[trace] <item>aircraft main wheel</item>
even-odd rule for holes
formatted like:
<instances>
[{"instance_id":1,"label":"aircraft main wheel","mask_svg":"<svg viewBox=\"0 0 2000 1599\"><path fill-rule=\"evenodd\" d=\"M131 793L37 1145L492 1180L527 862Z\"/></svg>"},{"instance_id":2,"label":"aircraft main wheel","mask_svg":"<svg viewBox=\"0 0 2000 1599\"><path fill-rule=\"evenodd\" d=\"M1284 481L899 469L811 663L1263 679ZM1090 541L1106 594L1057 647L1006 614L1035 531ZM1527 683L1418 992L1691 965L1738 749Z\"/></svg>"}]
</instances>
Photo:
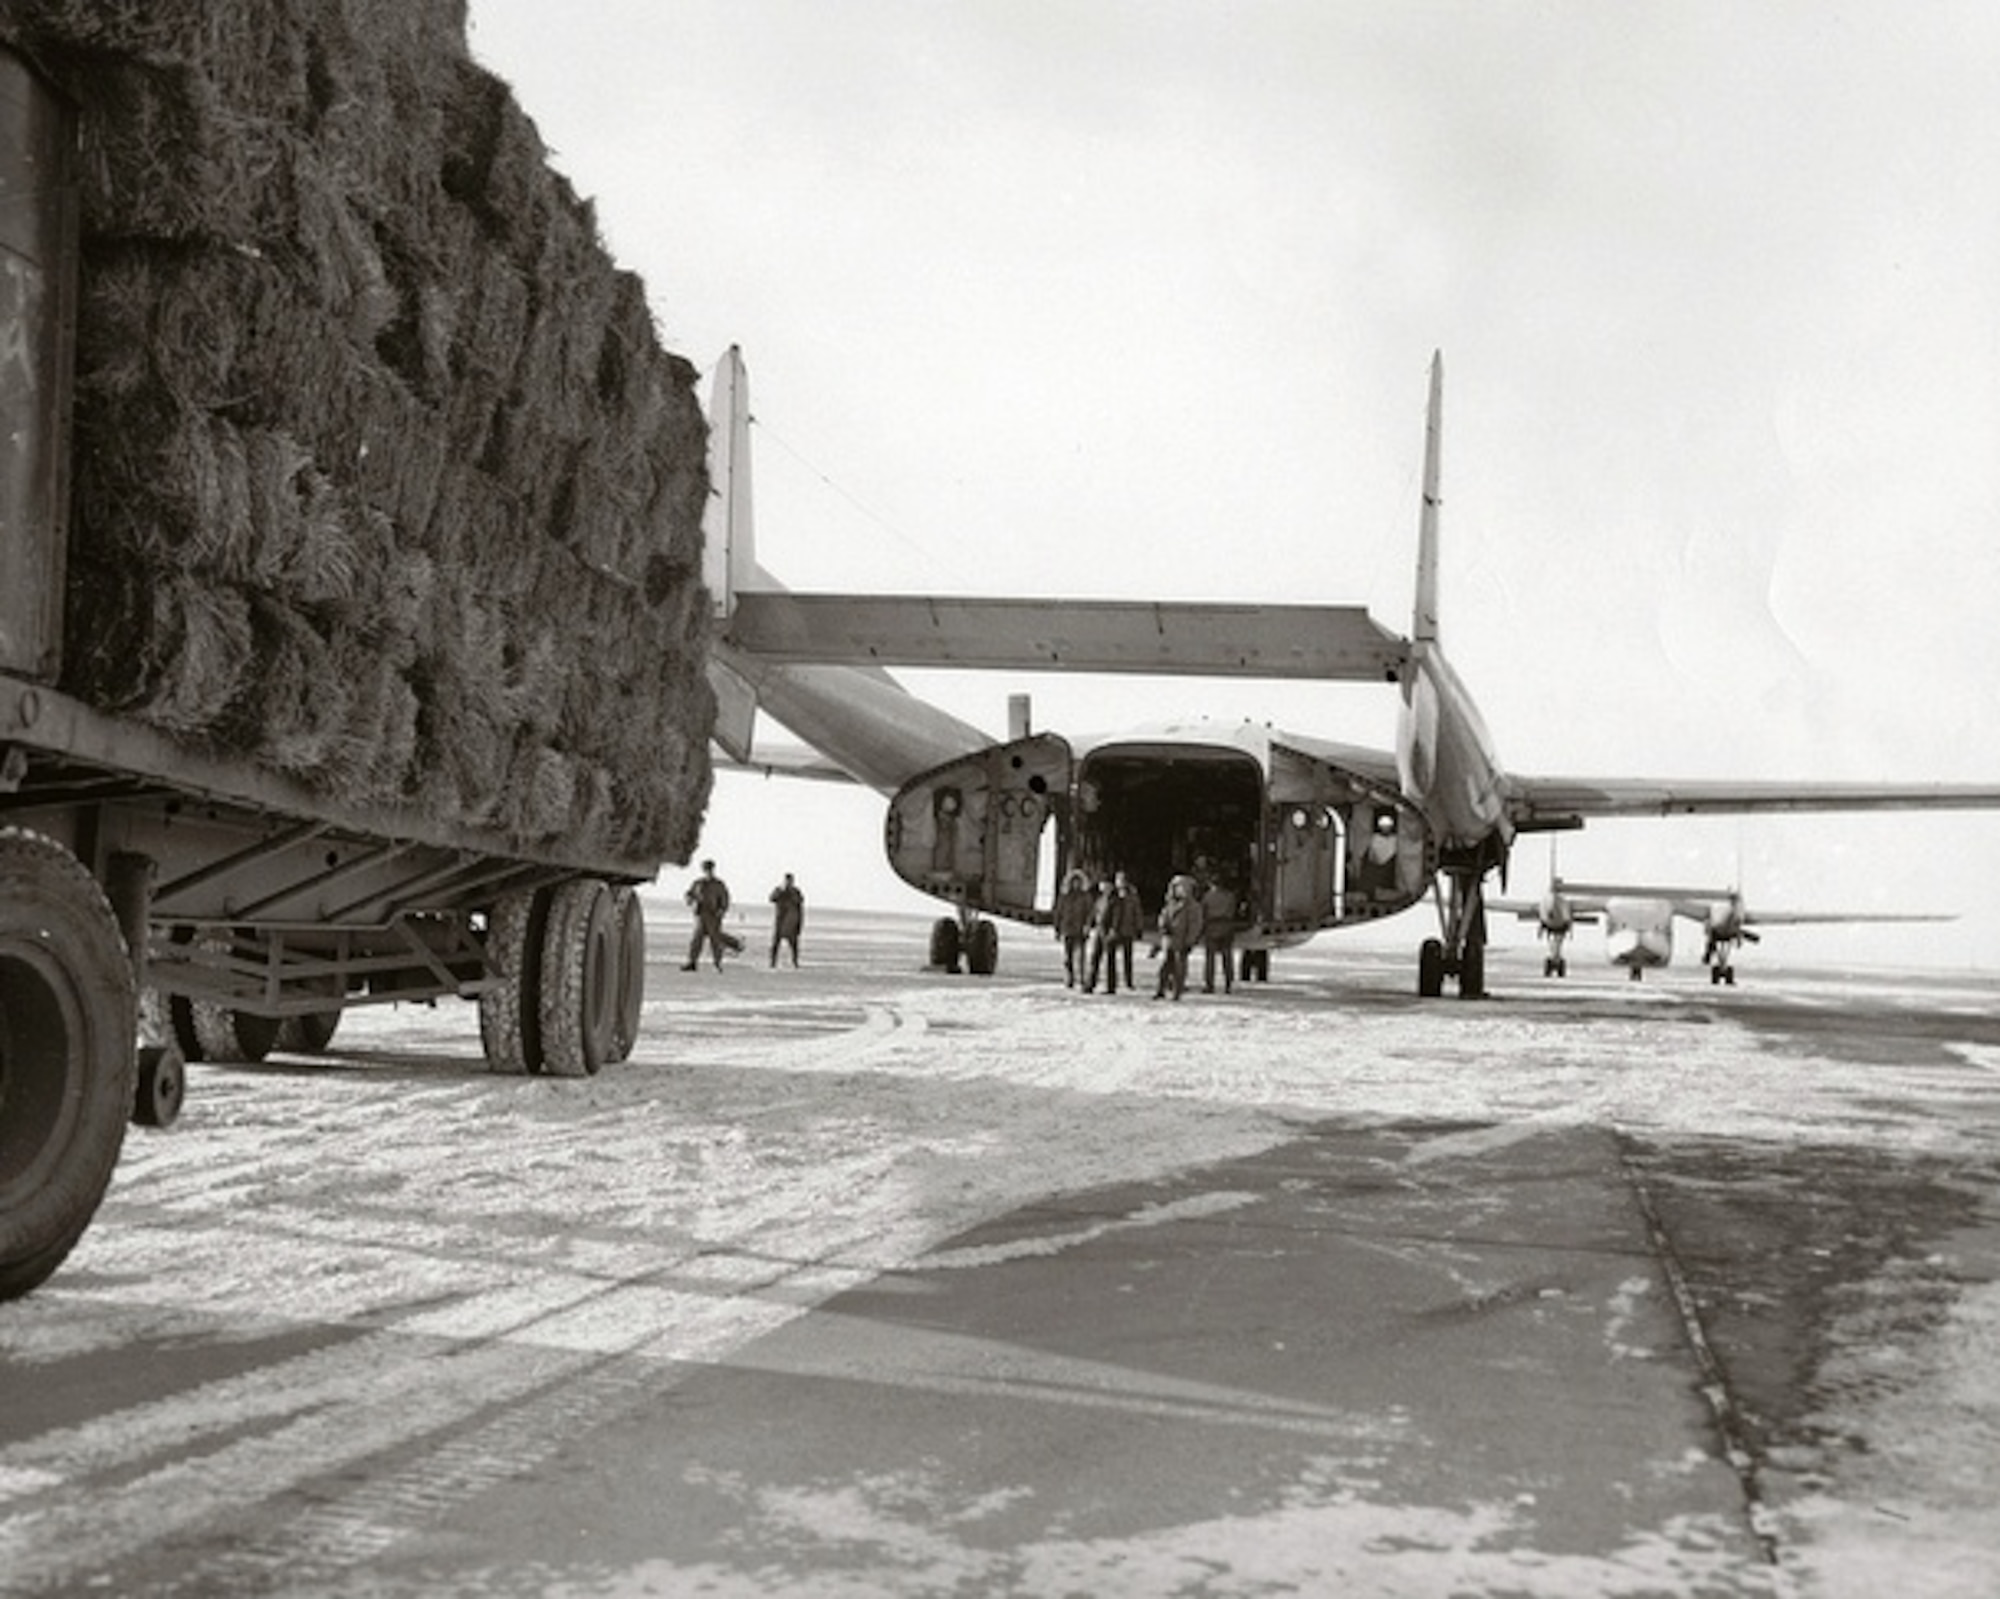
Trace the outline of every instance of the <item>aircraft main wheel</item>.
<instances>
[{"instance_id":1,"label":"aircraft main wheel","mask_svg":"<svg viewBox=\"0 0 2000 1599\"><path fill-rule=\"evenodd\" d=\"M110 1180L135 1103L137 997L127 948L105 892L79 860L57 841L26 829L0 828L0 1110L0 1301L24 1295L50 1277L88 1227Z\"/></svg>"},{"instance_id":2,"label":"aircraft main wheel","mask_svg":"<svg viewBox=\"0 0 2000 1599\"><path fill-rule=\"evenodd\" d=\"M609 885L598 878L563 881L551 891L543 941L538 1015L544 1071L557 1077L593 1076L611 1056L617 1029L616 941Z\"/></svg>"},{"instance_id":3,"label":"aircraft main wheel","mask_svg":"<svg viewBox=\"0 0 2000 1599\"><path fill-rule=\"evenodd\" d=\"M136 1087L131 1119L137 1125L158 1129L170 1128L176 1122L185 1099L186 1085L185 1063L177 1044L163 1046L148 1046L138 1050Z\"/></svg>"},{"instance_id":4,"label":"aircraft main wheel","mask_svg":"<svg viewBox=\"0 0 2000 1599\"><path fill-rule=\"evenodd\" d=\"M1459 976L1459 994L1462 999L1482 999L1485 994L1484 978L1485 954L1483 943L1468 940L1462 952Z\"/></svg>"},{"instance_id":5,"label":"aircraft main wheel","mask_svg":"<svg viewBox=\"0 0 2000 1599\"><path fill-rule=\"evenodd\" d=\"M646 945L643 907L637 892L626 884L611 889L615 962L615 1003L611 1061L620 1062L629 1059L641 1026L646 976Z\"/></svg>"},{"instance_id":6,"label":"aircraft main wheel","mask_svg":"<svg viewBox=\"0 0 2000 1599\"><path fill-rule=\"evenodd\" d=\"M996 972L999 954L998 928L992 921L982 918L974 924L966 954L968 970L974 975L991 975Z\"/></svg>"},{"instance_id":7,"label":"aircraft main wheel","mask_svg":"<svg viewBox=\"0 0 2000 1599\"><path fill-rule=\"evenodd\" d=\"M1566 978L1567 974L1567 964L1566 959L1558 959L1555 963L1555 971L1554 975L1559 978Z\"/></svg>"},{"instance_id":8,"label":"aircraft main wheel","mask_svg":"<svg viewBox=\"0 0 2000 1599\"><path fill-rule=\"evenodd\" d=\"M507 896L489 908L484 959L491 984L479 997L480 1034L489 1070L498 1074L540 1073L543 1065L539 1025L539 996L543 931L546 922L548 890L539 889Z\"/></svg>"},{"instance_id":9,"label":"aircraft main wheel","mask_svg":"<svg viewBox=\"0 0 2000 1599\"><path fill-rule=\"evenodd\" d=\"M1734 987L1736 982L1736 974L1732 965L1724 968L1723 980L1727 986Z\"/></svg>"},{"instance_id":10,"label":"aircraft main wheel","mask_svg":"<svg viewBox=\"0 0 2000 1599\"><path fill-rule=\"evenodd\" d=\"M961 951L961 943L958 923L954 918L942 917L933 922L929 946L929 965L953 974L958 973Z\"/></svg>"},{"instance_id":11,"label":"aircraft main wheel","mask_svg":"<svg viewBox=\"0 0 2000 1599\"><path fill-rule=\"evenodd\" d=\"M1444 955L1442 943L1437 939L1426 939L1420 946L1418 985L1419 997L1435 998L1442 996L1444 984Z\"/></svg>"}]
</instances>

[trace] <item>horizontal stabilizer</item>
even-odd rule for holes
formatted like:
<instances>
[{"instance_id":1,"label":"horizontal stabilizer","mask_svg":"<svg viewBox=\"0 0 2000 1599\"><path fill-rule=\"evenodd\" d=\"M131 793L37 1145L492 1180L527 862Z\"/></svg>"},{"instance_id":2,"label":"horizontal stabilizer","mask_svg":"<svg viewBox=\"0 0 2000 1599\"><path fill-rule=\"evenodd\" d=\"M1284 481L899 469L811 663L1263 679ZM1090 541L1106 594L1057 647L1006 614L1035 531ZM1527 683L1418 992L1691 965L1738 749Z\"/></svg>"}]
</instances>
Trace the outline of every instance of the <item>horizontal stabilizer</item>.
<instances>
[{"instance_id":1,"label":"horizontal stabilizer","mask_svg":"<svg viewBox=\"0 0 2000 1599\"><path fill-rule=\"evenodd\" d=\"M738 763L750 760L757 707L757 692L743 677L712 654L707 661L707 676L716 700L716 716L711 735L715 743Z\"/></svg>"},{"instance_id":2,"label":"horizontal stabilizer","mask_svg":"<svg viewBox=\"0 0 2000 1599\"><path fill-rule=\"evenodd\" d=\"M757 773L767 777L781 777L850 784L857 780L849 773L810 746L788 745L755 748L744 758L726 750L727 760L717 763L720 769Z\"/></svg>"},{"instance_id":3,"label":"horizontal stabilizer","mask_svg":"<svg viewBox=\"0 0 2000 1599\"><path fill-rule=\"evenodd\" d=\"M874 595L837 595L739 591L726 642L749 655L773 662L1374 681L1393 681L1408 652L1405 641L1377 624L1363 607Z\"/></svg>"}]
</instances>

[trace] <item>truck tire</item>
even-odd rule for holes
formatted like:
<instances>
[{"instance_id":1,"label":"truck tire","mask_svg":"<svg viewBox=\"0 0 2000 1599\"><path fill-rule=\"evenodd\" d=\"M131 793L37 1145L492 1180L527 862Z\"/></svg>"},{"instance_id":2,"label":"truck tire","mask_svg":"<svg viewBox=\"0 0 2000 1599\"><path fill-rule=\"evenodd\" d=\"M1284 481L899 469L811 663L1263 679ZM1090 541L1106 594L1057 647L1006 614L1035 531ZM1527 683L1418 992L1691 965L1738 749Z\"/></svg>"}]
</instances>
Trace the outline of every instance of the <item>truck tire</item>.
<instances>
[{"instance_id":1,"label":"truck tire","mask_svg":"<svg viewBox=\"0 0 2000 1599\"><path fill-rule=\"evenodd\" d=\"M276 1044L281 1024L278 1019L258 1016L209 1001L188 1001L190 1025L199 1051L190 1057L212 1063L233 1064L261 1062Z\"/></svg>"},{"instance_id":2,"label":"truck tire","mask_svg":"<svg viewBox=\"0 0 2000 1599\"><path fill-rule=\"evenodd\" d=\"M485 952L487 972L493 983L479 997L480 1033L489 1071L510 1075L541 1072L543 1063L538 1016L542 943L547 914L548 890L539 889L507 896L494 904L488 913Z\"/></svg>"},{"instance_id":3,"label":"truck tire","mask_svg":"<svg viewBox=\"0 0 2000 1599\"><path fill-rule=\"evenodd\" d=\"M598 878L569 879L551 889L543 940L538 1014L544 1072L569 1078L593 1075L612 1057L617 1020L616 957L618 947L609 885Z\"/></svg>"},{"instance_id":4,"label":"truck tire","mask_svg":"<svg viewBox=\"0 0 2000 1599\"><path fill-rule=\"evenodd\" d=\"M196 1000L177 995L169 998L169 1013L174 1036L186 1060L230 1064L261 1062L278 1041L279 1021L242 1012L213 1001ZM226 954L234 948L231 940L215 934L196 939L198 947L208 952ZM177 932L175 942L188 941Z\"/></svg>"},{"instance_id":5,"label":"truck tire","mask_svg":"<svg viewBox=\"0 0 2000 1599\"><path fill-rule=\"evenodd\" d=\"M279 1022L273 1047L288 1053L311 1055L323 1053L331 1042L341 1019L340 1001L344 996L344 983L338 975L302 980L301 985L311 992L324 995L334 1003L326 1010L285 1017Z\"/></svg>"},{"instance_id":6,"label":"truck tire","mask_svg":"<svg viewBox=\"0 0 2000 1599\"><path fill-rule=\"evenodd\" d=\"M287 1017L280 1023L273 1047L284 1052L309 1055L323 1053L331 1042L341 1018L341 1010L334 1010Z\"/></svg>"},{"instance_id":7,"label":"truck tire","mask_svg":"<svg viewBox=\"0 0 2000 1599\"><path fill-rule=\"evenodd\" d=\"M615 933L616 995L611 1061L621 1062L629 1058L640 1030L646 978L646 945L643 906L636 891L625 884L611 889Z\"/></svg>"},{"instance_id":8,"label":"truck tire","mask_svg":"<svg viewBox=\"0 0 2000 1599\"><path fill-rule=\"evenodd\" d=\"M85 1231L110 1181L135 1102L137 1002L131 963L111 907L93 876L56 841L24 829L0 828L0 1301L25 1294L50 1277Z\"/></svg>"}]
</instances>

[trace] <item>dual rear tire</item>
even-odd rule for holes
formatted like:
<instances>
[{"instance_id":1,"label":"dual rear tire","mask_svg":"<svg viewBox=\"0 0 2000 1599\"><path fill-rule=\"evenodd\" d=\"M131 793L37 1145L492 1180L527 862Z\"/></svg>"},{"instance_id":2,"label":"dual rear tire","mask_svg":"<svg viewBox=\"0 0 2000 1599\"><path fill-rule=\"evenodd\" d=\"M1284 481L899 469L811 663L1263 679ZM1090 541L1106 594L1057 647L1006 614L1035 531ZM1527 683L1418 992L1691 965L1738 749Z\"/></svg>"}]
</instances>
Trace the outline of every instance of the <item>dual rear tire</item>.
<instances>
[{"instance_id":1,"label":"dual rear tire","mask_svg":"<svg viewBox=\"0 0 2000 1599\"><path fill-rule=\"evenodd\" d=\"M500 1073L584 1077L629 1056L639 1031L644 989L645 940L642 905L633 889L582 877L503 899L488 914L486 956L491 985L479 998L481 1037L490 1069Z\"/></svg>"}]
</instances>

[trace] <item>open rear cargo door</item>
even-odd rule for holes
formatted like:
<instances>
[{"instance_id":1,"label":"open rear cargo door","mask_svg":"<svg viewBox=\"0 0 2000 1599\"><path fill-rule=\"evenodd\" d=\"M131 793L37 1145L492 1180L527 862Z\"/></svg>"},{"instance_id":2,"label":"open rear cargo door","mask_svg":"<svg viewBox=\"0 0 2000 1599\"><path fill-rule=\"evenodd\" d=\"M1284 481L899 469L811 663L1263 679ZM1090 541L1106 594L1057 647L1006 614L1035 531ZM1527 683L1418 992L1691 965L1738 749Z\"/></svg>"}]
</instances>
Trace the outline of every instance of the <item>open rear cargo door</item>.
<instances>
[{"instance_id":1,"label":"open rear cargo door","mask_svg":"<svg viewBox=\"0 0 2000 1599\"><path fill-rule=\"evenodd\" d=\"M1057 816L1058 865L1067 853L1067 802L1073 759L1069 744L1057 735L1041 734L1008 742L936 767L905 784L891 799L885 824L885 848L892 867L903 880L927 893L1020 919L1035 919L1042 839L1050 816Z\"/></svg>"}]
</instances>

